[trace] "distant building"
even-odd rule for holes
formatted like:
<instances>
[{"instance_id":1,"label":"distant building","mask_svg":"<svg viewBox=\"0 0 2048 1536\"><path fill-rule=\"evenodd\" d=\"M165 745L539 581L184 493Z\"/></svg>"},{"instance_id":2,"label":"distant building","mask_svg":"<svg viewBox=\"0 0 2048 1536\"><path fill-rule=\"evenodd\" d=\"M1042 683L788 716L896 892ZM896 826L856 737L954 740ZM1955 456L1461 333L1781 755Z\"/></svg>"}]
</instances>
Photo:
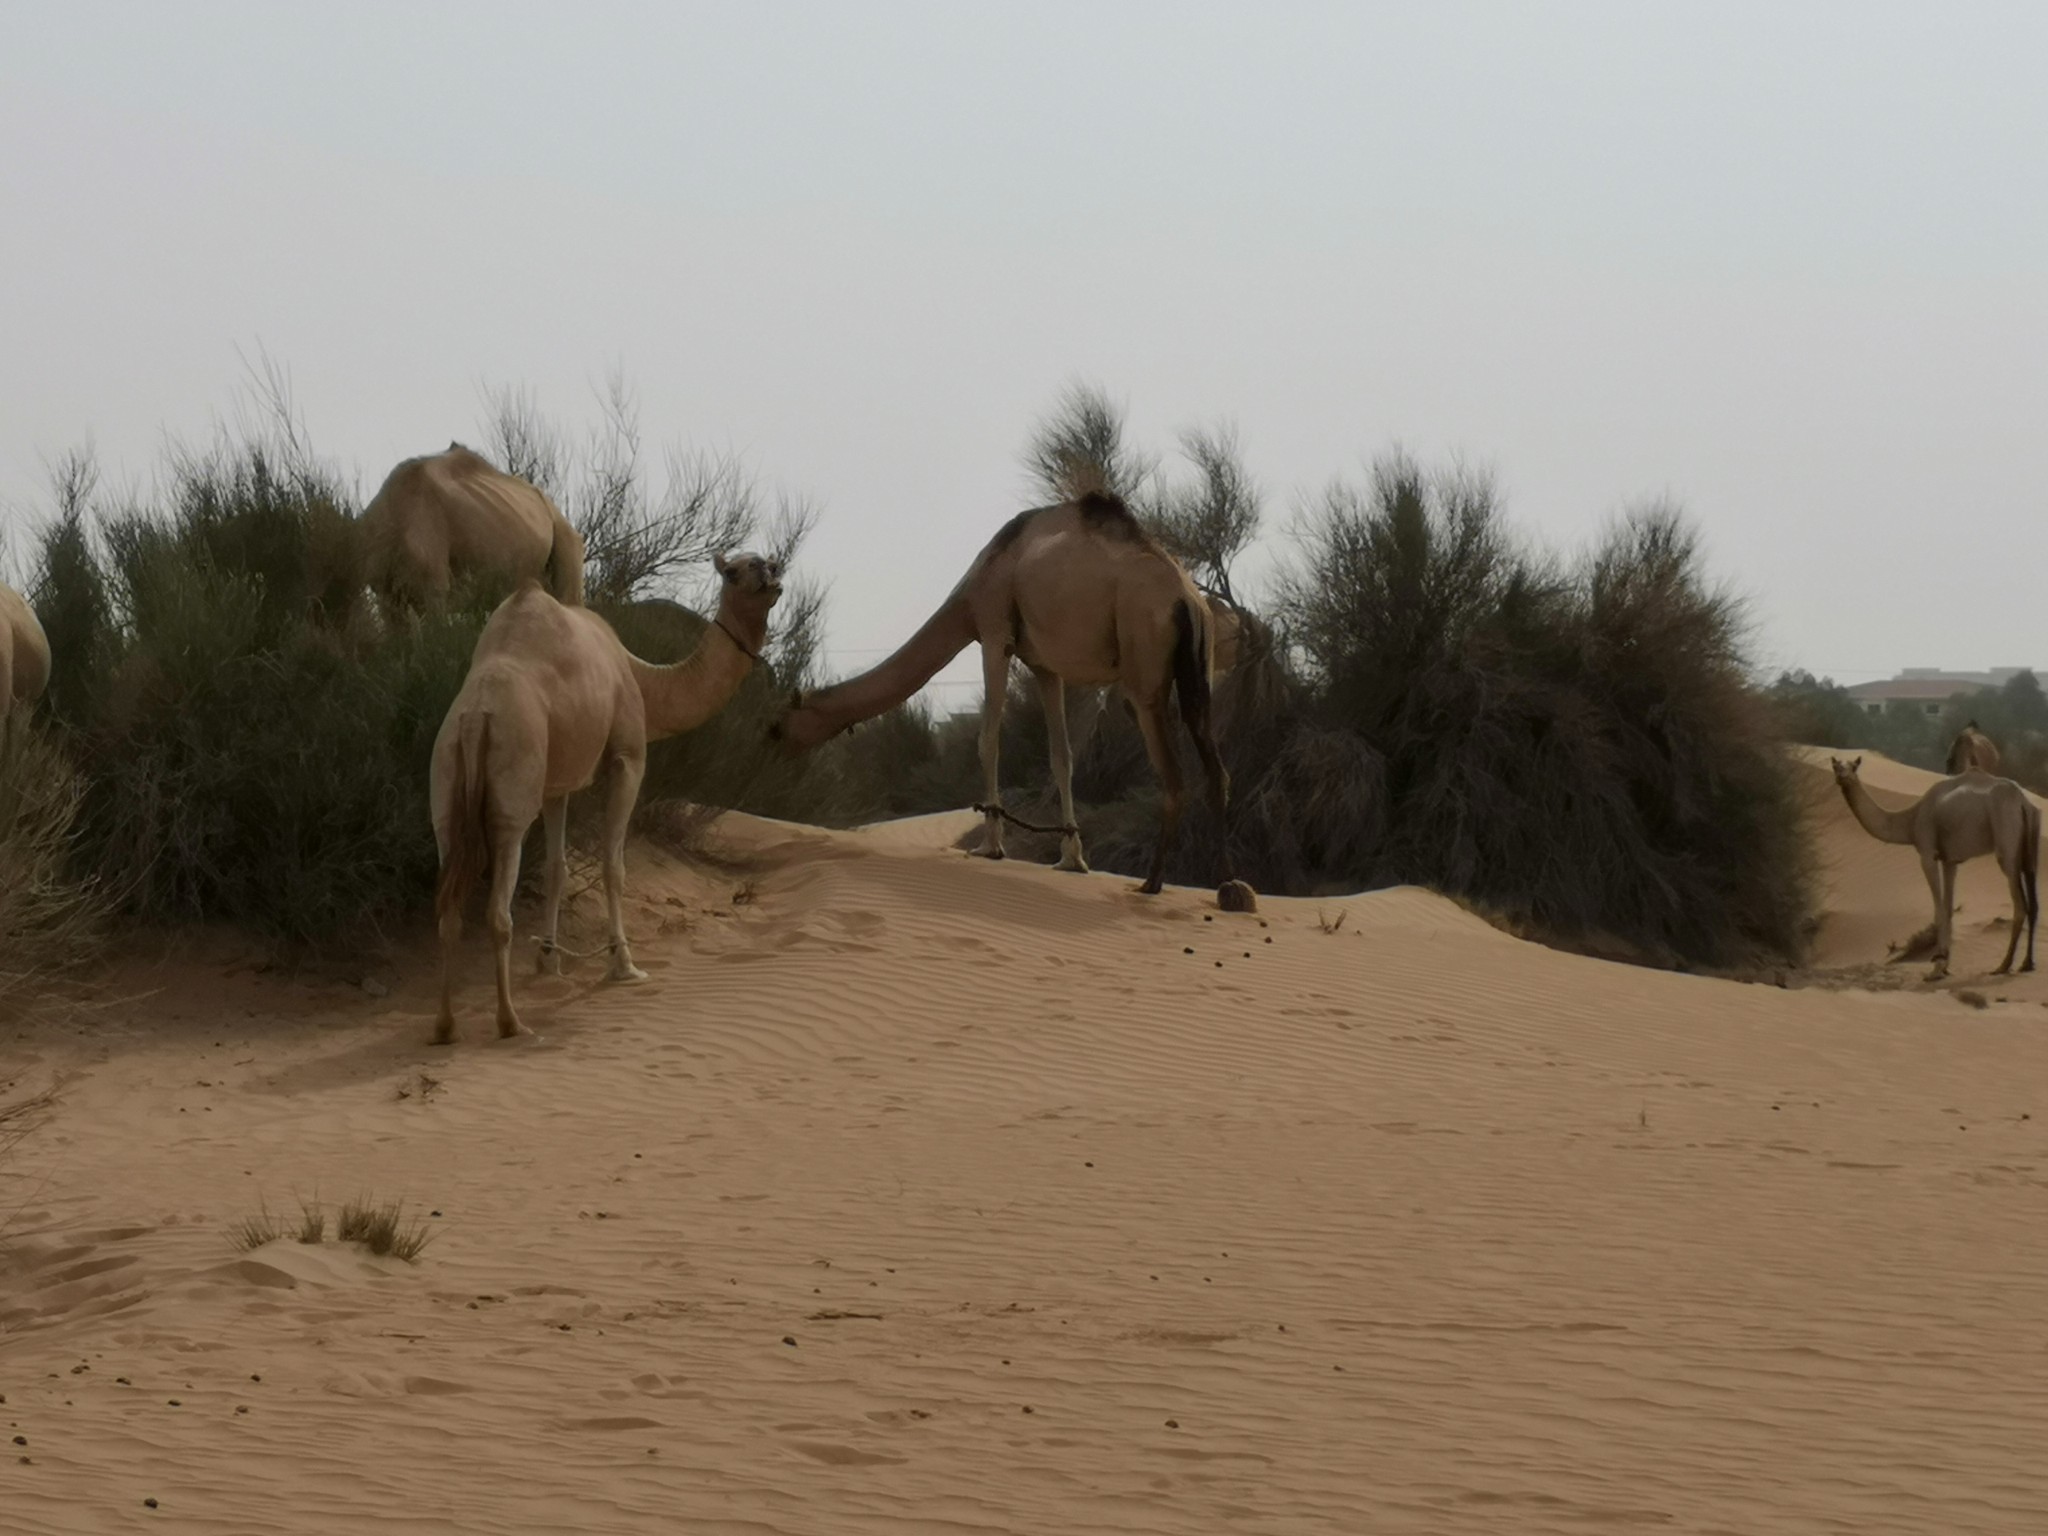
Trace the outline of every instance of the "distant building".
<instances>
[{"instance_id":1,"label":"distant building","mask_svg":"<svg viewBox=\"0 0 2048 1536\"><path fill-rule=\"evenodd\" d=\"M1893 702L1917 706L1929 717L1938 717L1953 696L2002 687L2012 677L2031 668L2003 667L1981 672L1948 671L1936 668L1907 668L1891 679L1855 685L1846 690L1850 698L1868 715L1882 715Z\"/></svg>"}]
</instances>

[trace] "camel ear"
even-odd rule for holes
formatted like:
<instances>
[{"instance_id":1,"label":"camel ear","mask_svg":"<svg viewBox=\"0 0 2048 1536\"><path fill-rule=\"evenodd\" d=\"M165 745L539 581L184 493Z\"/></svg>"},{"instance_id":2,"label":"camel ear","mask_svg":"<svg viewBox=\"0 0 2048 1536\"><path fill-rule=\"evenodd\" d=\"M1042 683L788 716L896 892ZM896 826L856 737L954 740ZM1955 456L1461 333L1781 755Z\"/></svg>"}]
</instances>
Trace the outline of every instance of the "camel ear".
<instances>
[{"instance_id":1,"label":"camel ear","mask_svg":"<svg viewBox=\"0 0 2048 1536\"><path fill-rule=\"evenodd\" d=\"M1851 761L1850 768L1852 772L1856 772L1860 771L1860 767L1863 760L1861 754Z\"/></svg>"},{"instance_id":2,"label":"camel ear","mask_svg":"<svg viewBox=\"0 0 2048 1536\"><path fill-rule=\"evenodd\" d=\"M734 579L735 573L733 567L729 565L722 553L714 553L713 560L714 570L724 579L728 581Z\"/></svg>"}]
</instances>

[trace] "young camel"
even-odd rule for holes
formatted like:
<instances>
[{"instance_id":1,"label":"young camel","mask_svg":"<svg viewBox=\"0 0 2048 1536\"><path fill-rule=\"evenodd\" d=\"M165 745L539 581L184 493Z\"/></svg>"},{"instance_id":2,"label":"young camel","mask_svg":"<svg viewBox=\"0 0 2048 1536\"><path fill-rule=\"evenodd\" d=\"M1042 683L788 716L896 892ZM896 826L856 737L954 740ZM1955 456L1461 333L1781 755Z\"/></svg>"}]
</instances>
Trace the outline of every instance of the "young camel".
<instances>
[{"instance_id":1,"label":"young camel","mask_svg":"<svg viewBox=\"0 0 2048 1536\"><path fill-rule=\"evenodd\" d=\"M1973 770L1995 775L2001 762L1999 751L1990 738L1982 733L1975 721L1971 719L1953 743L1947 759L1946 770L1950 776Z\"/></svg>"},{"instance_id":2,"label":"young camel","mask_svg":"<svg viewBox=\"0 0 2048 1536\"><path fill-rule=\"evenodd\" d=\"M6 738L14 708L31 706L40 698L49 680L51 659L47 638L28 602L10 587L0 583L0 739Z\"/></svg>"},{"instance_id":3,"label":"young camel","mask_svg":"<svg viewBox=\"0 0 2048 1536\"><path fill-rule=\"evenodd\" d=\"M1026 511L1009 521L982 550L943 604L900 649L873 669L835 686L797 697L771 733L791 751L803 751L904 701L971 642L981 645L985 690L980 739L985 814L984 857L1004 857L998 774L1001 719L1013 655L1029 668L1042 698L1062 819L1061 870L1086 871L1072 792L1072 752L1065 706L1065 686L1119 684L1132 704L1163 793L1161 828L1143 893L1157 894L1183 808L1184 790L1167 707L1172 693L1205 770L1210 801L1221 819L1227 805L1228 781L1211 722L1211 683L1217 669L1217 628L1207 603L1177 562L1147 534L1119 497L1092 491L1069 503Z\"/></svg>"},{"instance_id":4,"label":"young camel","mask_svg":"<svg viewBox=\"0 0 2048 1536\"><path fill-rule=\"evenodd\" d=\"M713 561L723 581L718 612L688 659L660 667L631 656L607 623L586 609L563 605L529 581L496 609L477 642L470 670L439 731L432 758L430 793L441 871L435 902L443 957L443 989L434 1043L454 1041L453 970L465 891L487 869L491 875L487 913L494 943L499 1037L523 1033L510 992L511 907L524 836L537 815L545 818L546 848L544 933L539 965L559 971L558 922L566 875L566 799L609 768L604 834L604 883L609 926L610 981L642 981L628 948L621 909L626 829L645 770L647 743L698 727L726 704L759 658L772 608L781 592L781 565L753 554Z\"/></svg>"},{"instance_id":5,"label":"young camel","mask_svg":"<svg viewBox=\"0 0 2048 1536\"><path fill-rule=\"evenodd\" d=\"M525 480L502 473L470 449L453 441L444 453L407 459L395 467L363 513L357 530L364 580L381 598L412 606L444 603L454 577L467 570L497 573L510 586L528 579L541 580L563 604L583 603L584 546L580 535L542 491Z\"/></svg>"},{"instance_id":6,"label":"young camel","mask_svg":"<svg viewBox=\"0 0 2048 1536\"><path fill-rule=\"evenodd\" d=\"M2007 879L2013 905L2012 927L2006 954L1993 974L2010 973L2023 924L2026 930L2026 955L2021 971L2033 971L2038 908L2037 883L2041 821L2039 809L2016 783L1976 771L1942 779L1911 805L1895 811L1880 807L1860 780L1860 756L1848 762L1830 758L1835 779L1857 821L1879 841L1916 847L1934 903L1935 951L1929 981L1947 976L1951 949L1951 926L1957 865L1992 852Z\"/></svg>"}]
</instances>

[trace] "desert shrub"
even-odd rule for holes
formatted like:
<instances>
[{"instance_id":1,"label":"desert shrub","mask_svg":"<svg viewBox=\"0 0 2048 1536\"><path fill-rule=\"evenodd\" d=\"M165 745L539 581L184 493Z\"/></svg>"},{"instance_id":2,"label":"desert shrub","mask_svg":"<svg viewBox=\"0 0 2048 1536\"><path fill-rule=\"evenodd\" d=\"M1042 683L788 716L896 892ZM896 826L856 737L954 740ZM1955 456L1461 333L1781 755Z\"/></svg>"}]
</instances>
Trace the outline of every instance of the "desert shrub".
<instances>
[{"instance_id":1,"label":"desert shrub","mask_svg":"<svg viewBox=\"0 0 2048 1536\"><path fill-rule=\"evenodd\" d=\"M42 532L32 597L52 644L54 667L45 709L58 747L84 774L68 867L143 921L223 920L296 946L352 945L417 912L430 894L437 862L428 800L430 749L498 594L486 581L458 582L442 612L380 616L357 583L350 491L311 454L281 408L272 425L223 436L209 451L172 453L153 499L129 506L101 503L89 457L60 463L55 514ZM816 587L798 587L783 599L767 658L730 708L699 732L658 747L643 801L668 796L792 815L833 788L830 774L805 788L803 772L767 751L766 722L815 651L821 610ZM613 505L632 549L616 557L592 604L617 623L628 646L657 662L688 654L706 621L659 591L682 584L688 572L675 550L702 554L763 531L765 513L751 500L633 521L637 495L611 463ZM786 551L809 524L795 512L765 531Z\"/></svg>"},{"instance_id":2,"label":"desert shrub","mask_svg":"<svg viewBox=\"0 0 2048 1536\"><path fill-rule=\"evenodd\" d=\"M1235 872L1278 894L1423 883L1557 941L1614 947L1662 962L1727 965L1800 951L1813 895L1798 788L1781 745L1783 714L1750 686L1743 604L1709 575L1695 534L1673 508L1649 506L1619 519L1590 553L1570 561L1537 550L1510 528L1490 478L1459 467L1429 472L1399 454L1379 460L1365 485L1332 483L1296 526L1296 558L1265 618L1249 614L1244 658L1216 689L1222 749L1234 783L1228 849ZM1217 593L1259 520L1256 495L1227 436L1188 440L1198 477L1176 500L1099 392L1074 391L1039 429L1026 463L1053 490L1094 482L1143 487L1150 524ZM1079 731L1075 787L1092 863L1135 875L1148 867L1157 826L1158 790L1127 708L1113 702ZM1036 697L1014 691L1005 724L1004 777L1013 807L1033 819L1054 820ZM1200 801L1200 776L1186 743L1179 744L1190 803L1168 878L1206 885L1217 876L1226 833ZM1050 854L1050 838L1018 838L1017 852Z\"/></svg>"},{"instance_id":3,"label":"desert shrub","mask_svg":"<svg viewBox=\"0 0 2048 1536\"><path fill-rule=\"evenodd\" d=\"M110 905L100 883L75 868L75 841L86 785L56 742L21 710L10 721L0 708L0 1004L88 959L98 943Z\"/></svg>"}]
</instances>

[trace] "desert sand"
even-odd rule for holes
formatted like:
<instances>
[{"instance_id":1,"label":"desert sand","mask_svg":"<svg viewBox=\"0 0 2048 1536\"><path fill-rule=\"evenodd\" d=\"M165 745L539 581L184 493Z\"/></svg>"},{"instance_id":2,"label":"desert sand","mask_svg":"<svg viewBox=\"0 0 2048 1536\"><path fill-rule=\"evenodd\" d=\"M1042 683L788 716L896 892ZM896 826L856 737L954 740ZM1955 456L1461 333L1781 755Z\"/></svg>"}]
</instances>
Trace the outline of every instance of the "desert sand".
<instances>
[{"instance_id":1,"label":"desert sand","mask_svg":"<svg viewBox=\"0 0 2048 1536\"><path fill-rule=\"evenodd\" d=\"M1415 889L1217 914L1210 894L968 859L948 847L973 818L947 815L843 834L728 817L720 834L744 867L718 873L634 848L628 920L648 985L605 988L597 959L518 983L537 1041L491 1042L486 942L472 933L462 1042L429 1047L436 975L427 932L372 975L278 976L201 937L120 965L88 1012L12 1024L0 1038L0 1102L58 1087L0 1169L0 1527L8 1532L687 1531L694 1533L1523 1532L2048 1531L2048 981L1982 977L2003 947L2003 892L1989 859L1965 873L1953 982L1933 990L1884 956L1930 916L1913 854L1869 840L1833 793L1822 752L1808 759L1828 893L1815 974L1744 982L1635 969L1527 944ZM232 1222L362 1193L409 1202L435 1236L414 1265L333 1244L232 1248ZM1872 789L1911 794L1931 777L1869 759ZM599 904L585 893L570 944L592 941Z\"/></svg>"}]
</instances>

